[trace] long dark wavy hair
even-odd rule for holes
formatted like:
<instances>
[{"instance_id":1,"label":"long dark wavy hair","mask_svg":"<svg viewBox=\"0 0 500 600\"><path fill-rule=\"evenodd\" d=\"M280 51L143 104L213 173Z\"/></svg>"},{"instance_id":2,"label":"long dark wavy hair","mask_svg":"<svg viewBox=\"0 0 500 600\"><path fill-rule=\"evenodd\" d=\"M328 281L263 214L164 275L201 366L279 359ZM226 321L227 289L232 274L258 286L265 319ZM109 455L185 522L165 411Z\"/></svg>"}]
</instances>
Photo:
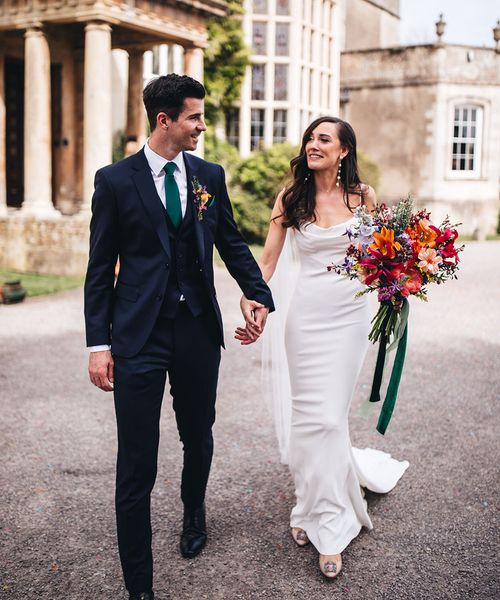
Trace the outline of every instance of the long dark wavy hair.
<instances>
[{"instance_id":1,"label":"long dark wavy hair","mask_svg":"<svg viewBox=\"0 0 500 600\"><path fill-rule=\"evenodd\" d=\"M314 174L308 167L305 147L312 133L317 126L325 122L337 124L337 134L342 147L348 149L348 154L342 159L341 174L340 182L343 190L343 200L348 209L353 212L355 207L349 203L349 192L364 195L358 171L356 148L356 137L353 129L349 123L338 118L329 116L323 116L313 121L304 132L299 155L291 160L290 164L293 180L285 189L282 199L283 209L283 227L293 227L297 229L306 223L316 221L315 208L315 196L316 192Z\"/></svg>"}]
</instances>

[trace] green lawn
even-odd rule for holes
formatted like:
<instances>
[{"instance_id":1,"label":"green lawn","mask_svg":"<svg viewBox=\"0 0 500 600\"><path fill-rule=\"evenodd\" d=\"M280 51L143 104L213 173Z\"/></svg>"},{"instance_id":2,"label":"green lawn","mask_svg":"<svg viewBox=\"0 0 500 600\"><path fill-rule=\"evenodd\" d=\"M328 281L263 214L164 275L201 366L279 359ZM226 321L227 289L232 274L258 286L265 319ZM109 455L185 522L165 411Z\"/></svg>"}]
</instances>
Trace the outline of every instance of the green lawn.
<instances>
[{"instance_id":1,"label":"green lawn","mask_svg":"<svg viewBox=\"0 0 500 600\"><path fill-rule=\"evenodd\" d=\"M28 290L28 296L37 296L49 294L73 288L80 287L83 283L83 277L71 277L51 275L45 275L34 273L12 271L4 269L0 269L0 286L8 281L17 280L21 280L21 285Z\"/></svg>"}]
</instances>

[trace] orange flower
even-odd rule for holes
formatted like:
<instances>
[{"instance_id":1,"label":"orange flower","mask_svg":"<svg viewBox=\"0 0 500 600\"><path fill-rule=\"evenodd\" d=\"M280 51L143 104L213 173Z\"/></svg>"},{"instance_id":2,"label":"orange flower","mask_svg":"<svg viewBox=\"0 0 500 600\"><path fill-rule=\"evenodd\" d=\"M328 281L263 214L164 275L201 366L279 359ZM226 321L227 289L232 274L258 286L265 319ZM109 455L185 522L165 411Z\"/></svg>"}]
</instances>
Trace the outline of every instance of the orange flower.
<instances>
[{"instance_id":1,"label":"orange flower","mask_svg":"<svg viewBox=\"0 0 500 600\"><path fill-rule=\"evenodd\" d=\"M437 233L430 226L430 222L424 219L420 221L412 228L407 228L406 232L410 237L413 242L415 252L418 254L423 247L433 248L436 244L435 239L436 241Z\"/></svg>"},{"instance_id":2,"label":"orange flower","mask_svg":"<svg viewBox=\"0 0 500 600\"><path fill-rule=\"evenodd\" d=\"M373 234L374 243L369 246L369 249L377 250L384 256L388 258L394 258L396 250L401 250L400 242L394 241L394 230L388 229L384 226L383 226L380 232L374 232Z\"/></svg>"}]
</instances>

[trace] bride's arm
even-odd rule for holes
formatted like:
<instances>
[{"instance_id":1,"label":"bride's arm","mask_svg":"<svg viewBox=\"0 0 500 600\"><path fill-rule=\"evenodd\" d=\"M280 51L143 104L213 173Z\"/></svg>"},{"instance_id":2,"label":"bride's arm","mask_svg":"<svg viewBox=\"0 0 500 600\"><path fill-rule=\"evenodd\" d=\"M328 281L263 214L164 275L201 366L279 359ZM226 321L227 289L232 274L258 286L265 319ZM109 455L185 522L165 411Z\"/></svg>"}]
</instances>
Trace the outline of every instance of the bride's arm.
<instances>
[{"instance_id":1,"label":"bride's arm","mask_svg":"<svg viewBox=\"0 0 500 600\"><path fill-rule=\"evenodd\" d=\"M286 238L286 229L282 225L284 220L283 213L283 206L282 202L283 190L278 194L271 216L271 220L264 247L259 263L262 272L263 278L266 283L270 280L274 272Z\"/></svg>"},{"instance_id":2,"label":"bride's arm","mask_svg":"<svg viewBox=\"0 0 500 600\"><path fill-rule=\"evenodd\" d=\"M263 278L266 283L270 280L274 272L286 238L286 229L282 227L283 217L283 212L282 201L283 191L278 194L271 216L270 224L265 244L259 263ZM255 302L242 296L240 303L241 310L246 322L246 328L238 328L236 331L236 339L240 340L244 345L255 341L262 333L267 315L259 315L258 312L262 306L257 306Z\"/></svg>"}]
</instances>

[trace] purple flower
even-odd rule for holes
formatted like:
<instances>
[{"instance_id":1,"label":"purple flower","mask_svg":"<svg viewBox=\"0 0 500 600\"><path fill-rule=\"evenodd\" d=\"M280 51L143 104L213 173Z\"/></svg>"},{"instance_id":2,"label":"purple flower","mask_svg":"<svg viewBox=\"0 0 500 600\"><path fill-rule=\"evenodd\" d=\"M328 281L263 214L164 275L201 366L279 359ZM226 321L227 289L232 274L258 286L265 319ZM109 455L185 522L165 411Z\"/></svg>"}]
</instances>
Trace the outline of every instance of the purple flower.
<instances>
[{"instance_id":1,"label":"purple flower","mask_svg":"<svg viewBox=\"0 0 500 600\"><path fill-rule=\"evenodd\" d=\"M380 302L385 301L389 301L399 290L398 285L394 283L387 286L381 287L377 289L378 295L378 301Z\"/></svg>"}]
</instances>

